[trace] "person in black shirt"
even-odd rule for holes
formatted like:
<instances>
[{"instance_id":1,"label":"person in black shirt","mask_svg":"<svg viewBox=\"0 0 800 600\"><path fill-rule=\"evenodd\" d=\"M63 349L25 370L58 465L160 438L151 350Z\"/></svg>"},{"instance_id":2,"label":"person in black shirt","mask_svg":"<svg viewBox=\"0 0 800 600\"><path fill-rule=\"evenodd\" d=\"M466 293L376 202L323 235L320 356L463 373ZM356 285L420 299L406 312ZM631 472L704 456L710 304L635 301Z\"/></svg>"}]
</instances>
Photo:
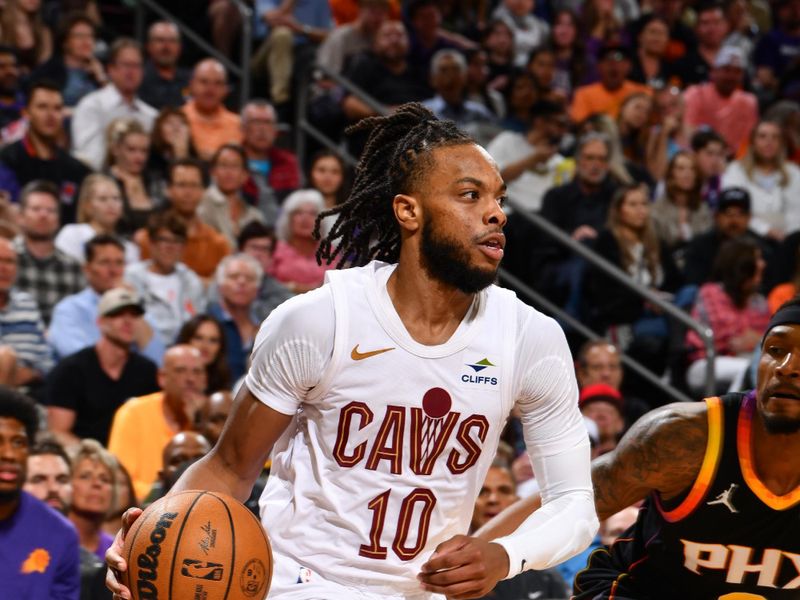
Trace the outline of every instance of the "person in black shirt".
<instances>
[{"instance_id":1,"label":"person in black shirt","mask_svg":"<svg viewBox=\"0 0 800 600\"><path fill-rule=\"evenodd\" d=\"M60 210L61 224L71 223L75 221L77 199L80 186L84 178L91 172L89 168L59 147L58 141L62 131L63 112L64 106L60 90L54 84L42 81L33 84L30 90L27 105L24 112L29 122L28 132L23 139L7 146L0 151L0 187L13 193L31 181L40 179L54 183L59 189Z\"/></svg>"},{"instance_id":2,"label":"person in black shirt","mask_svg":"<svg viewBox=\"0 0 800 600\"><path fill-rule=\"evenodd\" d=\"M114 413L127 399L158 391L157 368L153 362L131 351L136 323L145 312L136 295L124 288L114 288L103 294L98 306L98 320L101 336L97 343L64 358L48 375L46 399L49 427L64 440L71 442L81 438L93 438L106 445Z\"/></svg>"},{"instance_id":3,"label":"person in black shirt","mask_svg":"<svg viewBox=\"0 0 800 600\"><path fill-rule=\"evenodd\" d=\"M20 89L18 63L16 51L12 48L7 46L0 46L0 128L3 128L20 118L24 104L24 96Z\"/></svg>"},{"instance_id":4,"label":"person in black shirt","mask_svg":"<svg viewBox=\"0 0 800 600\"><path fill-rule=\"evenodd\" d=\"M143 80L139 90L139 95L143 101L159 110L167 106L180 107L185 103L189 85L190 75L188 70L178 66L178 62L182 49L179 30L173 22L159 21L150 26L146 45L147 59L145 66Z\"/></svg>"}]
</instances>

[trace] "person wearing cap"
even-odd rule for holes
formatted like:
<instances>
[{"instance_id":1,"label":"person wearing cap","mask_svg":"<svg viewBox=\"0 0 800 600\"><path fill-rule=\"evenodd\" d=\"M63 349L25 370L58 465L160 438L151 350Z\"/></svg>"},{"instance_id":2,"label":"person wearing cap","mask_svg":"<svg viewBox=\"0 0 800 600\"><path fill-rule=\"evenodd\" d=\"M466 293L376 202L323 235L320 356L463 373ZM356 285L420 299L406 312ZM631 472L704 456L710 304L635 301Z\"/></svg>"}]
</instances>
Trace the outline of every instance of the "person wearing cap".
<instances>
[{"instance_id":1,"label":"person wearing cap","mask_svg":"<svg viewBox=\"0 0 800 600\"><path fill-rule=\"evenodd\" d=\"M596 383L584 387L579 393L579 407L583 415L595 422L598 428L599 440L597 447L597 452L600 456L614 449L625 429L624 404L623 398L620 392L609 384Z\"/></svg>"},{"instance_id":2,"label":"person wearing cap","mask_svg":"<svg viewBox=\"0 0 800 600\"><path fill-rule=\"evenodd\" d=\"M757 234L781 243L787 234L800 230L800 168L786 158L786 147L784 134L779 123L764 119L757 124L750 134L748 148L742 158L728 165L721 182L723 188L737 186L745 189L750 193L752 218L750 226Z\"/></svg>"},{"instance_id":3,"label":"person wearing cap","mask_svg":"<svg viewBox=\"0 0 800 600\"><path fill-rule=\"evenodd\" d=\"M751 216L751 205L750 194L744 188L732 187L722 191L718 197L712 230L695 236L688 244L685 251L684 280L687 285L701 285L711 280L711 276L714 259L723 243L729 240L741 237L751 240L758 245L767 264L764 275L765 289L775 282L775 253L770 244L750 228Z\"/></svg>"},{"instance_id":4,"label":"person wearing cap","mask_svg":"<svg viewBox=\"0 0 800 600\"><path fill-rule=\"evenodd\" d=\"M651 600L734 598L785 600L797 598L800 544L796 523L800 522L800 310L800 297L781 306L763 330L755 389L693 402L679 402L656 409L634 424L614 451L593 460L594 503L602 521L639 500L645 500L635 525L608 551L594 553L577 577L574 590L576 600L600 598L647 598ZM487 541L506 534L537 509L542 499L536 493L505 511L477 533Z\"/></svg>"},{"instance_id":5,"label":"person wearing cap","mask_svg":"<svg viewBox=\"0 0 800 600\"><path fill-rule=\"evenodd\" d=\"M200 351L191 346L178 344L169 348L165 354L163 367L158 371L157 378L161 391L133 398L120 407L114 416L109 437L108 448L120 461L130 474L138 499L147 497L162 465L162 452L174 435L181 431L197 430L200 426L200 413L206 401L203 391L206 386L206 371Z\"/></svg>"},{"instance_id":6,"label":"person wearing cap","mask_svg":"<svg viewBox=\"0 0 800 600\"><path fill-rule=\"evenodd\" d=\"M692 130L704 125L712 128L724 138L730 152L735 153L745 141L758 120L758 103L754 94L741 90L747 65L747 60L744 54L739 48L732 46L724 46L715 58L710 74L710 81L689 86L684 93L686 108L684 115L684 123Z\"/></svg>"},{"instance_id":7,"label":"person wearing cap","mask_svg":"<svg viewBox=\"0 0 800 600\"><path fill-rule=\"evenodd\" d=\"M570 109L570 116L575 123L579 123L591 115L597 113L606 113L616 120L623 102L629 95L638 92L651 94L652 90L647 86L628 80L631 69L631 63L628 49L623 46L615 45L606 45L600 51L597 65L599 76L599 82L578 87L575 92Z\"/></svg>"},{"instance_id":8,"label":"person wearing cap","mask_svg":"<svg viewBox=\"0 0 800 600\"><path fill-rule=\"evenodd\" d=\"M47 376L45 402L47 406L49 428L67 445L75 444L84 438L92 438L106 445L114 413L129 398L153 392L158 389L156 378L157 367L153 362L132 350L137 323L142 320L144 308L138 296L127 288L117 287L103 293L97 307L97 325L101 336L96 343L62 359Z\"/></svg>"}]
</instances>

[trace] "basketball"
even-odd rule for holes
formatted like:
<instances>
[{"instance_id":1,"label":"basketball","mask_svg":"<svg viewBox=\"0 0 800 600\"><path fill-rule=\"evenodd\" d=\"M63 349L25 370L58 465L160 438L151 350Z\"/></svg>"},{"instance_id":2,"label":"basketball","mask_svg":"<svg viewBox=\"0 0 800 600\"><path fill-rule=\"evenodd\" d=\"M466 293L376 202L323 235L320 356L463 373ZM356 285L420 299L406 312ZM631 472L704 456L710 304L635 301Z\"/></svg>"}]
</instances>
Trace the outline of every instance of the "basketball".
<instances>
[{"instance_id":1,"label":"basketball","mask_svg":"<svg viewBox=\"0 0 800 600\"><path fill-rule=\"evenodd\" d=\"M159 499L147 508L135 522L127 534L122 555L128 563L128 570L123 574L122 583L130 589L133 600L171 599L224 600L263 600L269 589L272 573L272 556L269 542L260 522L244 505L228 495L202 491L185 491Z\"/></svg>"}]
</instances>

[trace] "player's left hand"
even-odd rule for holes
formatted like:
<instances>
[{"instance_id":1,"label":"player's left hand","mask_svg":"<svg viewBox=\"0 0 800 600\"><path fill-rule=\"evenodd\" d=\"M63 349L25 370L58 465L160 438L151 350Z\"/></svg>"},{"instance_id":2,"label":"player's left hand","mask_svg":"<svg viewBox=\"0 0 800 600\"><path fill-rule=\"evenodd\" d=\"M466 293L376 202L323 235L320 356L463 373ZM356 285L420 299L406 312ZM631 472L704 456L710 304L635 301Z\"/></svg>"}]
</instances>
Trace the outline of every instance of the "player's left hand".
<instances>
[{"instance_id":1,"label":"player's left hand","mask_svg":"<svg viewBox=\"0 0 800 600\"><path fill-rule=\"evenodd\" d=\"M494 588L498 581L506 576L509 570L509 561L505 549L500 545L476 538L458 535L440 544L426 563L422 565L418 578L421 582L423 589L429 592L443 594L449 598L458 599L478 598L485 595Z\"/></svg>"}]
</instances>

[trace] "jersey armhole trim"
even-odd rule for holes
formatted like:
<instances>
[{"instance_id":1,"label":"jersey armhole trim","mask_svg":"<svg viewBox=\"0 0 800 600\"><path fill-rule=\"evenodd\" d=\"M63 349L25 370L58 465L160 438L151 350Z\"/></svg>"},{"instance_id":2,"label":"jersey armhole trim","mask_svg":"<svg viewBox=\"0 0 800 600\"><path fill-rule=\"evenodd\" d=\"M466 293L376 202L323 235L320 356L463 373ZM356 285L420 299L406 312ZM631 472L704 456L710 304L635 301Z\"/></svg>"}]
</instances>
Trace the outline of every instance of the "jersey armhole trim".
<instances>
[{"instance_id":1,"label":"jersey armhole trim","mask_svg":"<svg viewBox=\"0 0 800 600\"><path fill-rule=\"evenodd\" d=\"M708 423L708 437L706 449L702 465L700 470L689 493L683 501L672 510L665 510L657 493L653 495L656 501L656 505L663 518L668 522L674 523L686 518L698 507L708 492L715 477L722 451L724 438L722 402L719 396L705 399L707 407Z\"/></svg>"},{"instance_id":2,"label":"jersey armhole trim","mask_svg":"<svg viewBox=\"0 0 800 600\"><path fill-rule=\"evenodd\" d=\"M342 355L344 351L343 346L349 326L349 316L346 299L342 286L338 285L338 278L341 272L337 271L329 273L329 284L333 308L334 329L333 336L332 352L329 363L320 376L319 382L309 393L307 399L314 400L323 397L329 390L335 377L338 373Z\"/></svg>"},{"instance_id":3,"label":"jersey armhole trim","mask_svg":"<svg viewBox=\"0 0 800 600\"><path fill-rule=\"evenodd\" d=\"M758 499L772 509L780 511L791 508L800 502L800 485L785 495L779 496L771 491L760 479L755 471L752 456L751 431L752 421L756 402L755 398L748 396L741 405L738 421L737 432L737 447L741 471L745 482Z\"/></svg>"}]
</instances>

